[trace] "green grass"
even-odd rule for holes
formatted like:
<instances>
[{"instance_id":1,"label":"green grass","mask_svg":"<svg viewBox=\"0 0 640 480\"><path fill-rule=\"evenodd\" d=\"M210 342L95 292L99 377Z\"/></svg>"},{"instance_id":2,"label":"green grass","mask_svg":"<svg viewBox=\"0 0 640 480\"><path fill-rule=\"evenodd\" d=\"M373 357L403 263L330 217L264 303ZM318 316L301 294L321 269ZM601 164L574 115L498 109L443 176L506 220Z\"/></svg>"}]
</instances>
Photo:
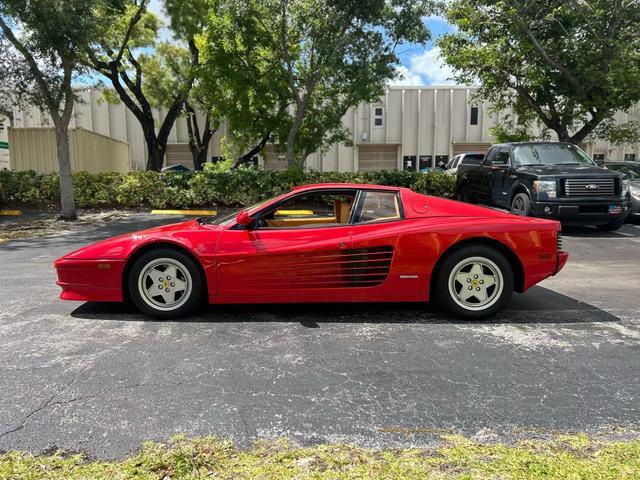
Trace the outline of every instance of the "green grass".
<instances>
[{"instance_id":1,"label":"green grass","mask_svg":"<svg viewBox=\"0 0 640 480\"><path fill-rule=\"evenodd\" d=\"M110 479L248 479L377 479L566 479L640 479L640 441L597 441L583 435L559 436L551 441L527 441L512 445L480 445L457 435L444 436L442 445L435 450L401 449L378 451L343 445L326 445L304 448L295 446L285 441L260 442L250 450L237 449L230 443L212 437L189 440L178 436L166 444L146 443L137 455L121 461L92 461L80 454L71 455L60 452L42 457L15 451L0 455L0 479Z\"/></svg>"}]
</instances>

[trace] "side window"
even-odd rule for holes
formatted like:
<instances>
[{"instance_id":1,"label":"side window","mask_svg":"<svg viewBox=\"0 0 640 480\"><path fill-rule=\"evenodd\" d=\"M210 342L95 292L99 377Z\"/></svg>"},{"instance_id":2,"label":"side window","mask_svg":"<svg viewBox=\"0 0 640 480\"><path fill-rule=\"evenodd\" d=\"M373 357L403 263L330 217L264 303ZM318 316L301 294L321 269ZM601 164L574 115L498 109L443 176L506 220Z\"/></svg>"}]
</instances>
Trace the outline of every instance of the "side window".
<instances>
[{"instance_id":1,"label":"side window","mask_svg":"<svg viewBox=\"0 0 640 480\"><path fill-rule=\"evenodd\" d=\"M484 160L483 165L487 166L491 165L493 160L496 156L498 151L497 149L491 149L486 156Z\"/></svg>"},{"instance_id":2,"label":"side window","mask_svg":"<svg viewBox=\"0 0 640 480\"><path fill-rule=\"evenodd\" d=\"M494 157L491 162L492 165L508 165L509 163L509 159L510 155L508 149L500 149L496 155Z\"/></svg>"},{"instance_id":3,"label":"side window","mask_svg":"<svg viewBox=\"0 0 640 480\"><path fill-rule=\"evenodd\" d=\"M402 218L398 196L396 192L363 191L359 204L359 208L357 214L356 223L369 223L381 221L398 220Z\"/></svg>"},{"instance_id":4,"label":"side window","mask_svg":"<svg viewBox=\"0 0 640 480\"><path fill-rule=\"evenodd\" d=\"M355 198L355 190L345 192L314 192L293 197L260 217L258 228L289 228L334 226L348 224Z\"/></svg>"}]
</instances>

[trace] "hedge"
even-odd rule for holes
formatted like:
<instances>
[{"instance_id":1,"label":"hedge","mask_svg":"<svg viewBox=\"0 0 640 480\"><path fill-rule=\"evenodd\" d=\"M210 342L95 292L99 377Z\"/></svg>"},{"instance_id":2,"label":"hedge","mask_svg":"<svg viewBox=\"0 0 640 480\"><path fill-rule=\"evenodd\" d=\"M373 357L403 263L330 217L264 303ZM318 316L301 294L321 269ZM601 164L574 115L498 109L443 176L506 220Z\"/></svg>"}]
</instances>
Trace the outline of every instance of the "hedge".
<instances>
[{"instance_id":1,"label":"hedge","mask_svg":"<svg viewBox=\"0 0 640 480\"><path fill-rule=\"evenodd\" d=\"M186 173L131 172L126 174L114 173L91 174L84 172L77 172L72 175L77 208L111 208L118 207L141 208L179 208L221 206L246 206L285 192L298 185L329 182L336 183L368 183L407 187L419 192L436 196L451 197L454 193L455 177L440 173L423 173L402 171L356 172L352 173L287 171L277 172L246 168L221 172L208 168L200 172ZM56 206L59 202L59 190L58 173L40 174L33 171L12 172L0 171L0 184L3 202L8 205L38 208Z\"/></svg>"}]
</instances>

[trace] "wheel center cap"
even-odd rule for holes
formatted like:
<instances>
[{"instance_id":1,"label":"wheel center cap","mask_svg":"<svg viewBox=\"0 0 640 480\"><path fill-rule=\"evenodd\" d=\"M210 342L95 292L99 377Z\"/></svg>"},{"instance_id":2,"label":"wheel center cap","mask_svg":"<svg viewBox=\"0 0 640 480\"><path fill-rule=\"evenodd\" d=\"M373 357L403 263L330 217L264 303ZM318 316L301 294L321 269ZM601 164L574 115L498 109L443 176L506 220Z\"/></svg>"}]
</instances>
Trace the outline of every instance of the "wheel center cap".
<instances>
[{"instance_id":1,"label":"wheel center cap","mask_svg":"<svg viewBox=\"0 0 640 480\"><path fill-rule=\"evenodd\" d=\"M471 281L471 283L474 288L479 286L480 285L479 280L475 279Z\"/></svg>"},{"instance_id":2,"label":"wheel center cap","mask_svg":"<svg viewBox=\"0 0 640 480\"><path fill-rule=\"evenodd\" d=\"M163 283L163 287L166 289L167 288L169 288L170 284L168 281L164 281Z\"/></svg>"}]
</instances>

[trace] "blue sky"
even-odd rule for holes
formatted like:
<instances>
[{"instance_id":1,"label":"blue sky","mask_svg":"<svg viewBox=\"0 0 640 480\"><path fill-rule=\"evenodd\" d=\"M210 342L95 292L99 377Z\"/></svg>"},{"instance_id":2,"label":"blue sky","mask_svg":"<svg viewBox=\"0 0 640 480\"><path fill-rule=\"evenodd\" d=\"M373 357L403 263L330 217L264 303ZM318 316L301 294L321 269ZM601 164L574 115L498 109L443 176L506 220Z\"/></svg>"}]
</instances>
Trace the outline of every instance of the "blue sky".
<instances>
[{"instance_id":1,"label":"blue sky","mask_svg":"<svg viewBox=\"0 0 640 480\"><path fill-rule=\"evenodd\" d=\"M456 83L450 78L452 75L451 69L441 60L439 48L434 46L434 41L444 34L453 31L453 27L440 17L430 17L425 19L425 23L432 33L432 40L426 45L403 45L398 50L402 65L398 68L402 76L392 83L398 85L444 85Z\"/></svg>"},{"instance_id":2,"label":"blue sky","mask_svg":"<svg viewBox=\"0 0 640 480\"><path fill-rule=\"evenodd\" d=\"M445 33L452 31L453 27L440 17L428 17L424 20L432 35L432 41L425 45L416 45L408 44L400 46L398 50L402 65L398 69L400 77L391 84L395 85L443 85L456 83L450 79L451 71L440 58L438 49L432 42ZM158 14L162 19L165 15L162 9L162 0L151 0L150 9Z\"/></svg>"}]
</instances>

